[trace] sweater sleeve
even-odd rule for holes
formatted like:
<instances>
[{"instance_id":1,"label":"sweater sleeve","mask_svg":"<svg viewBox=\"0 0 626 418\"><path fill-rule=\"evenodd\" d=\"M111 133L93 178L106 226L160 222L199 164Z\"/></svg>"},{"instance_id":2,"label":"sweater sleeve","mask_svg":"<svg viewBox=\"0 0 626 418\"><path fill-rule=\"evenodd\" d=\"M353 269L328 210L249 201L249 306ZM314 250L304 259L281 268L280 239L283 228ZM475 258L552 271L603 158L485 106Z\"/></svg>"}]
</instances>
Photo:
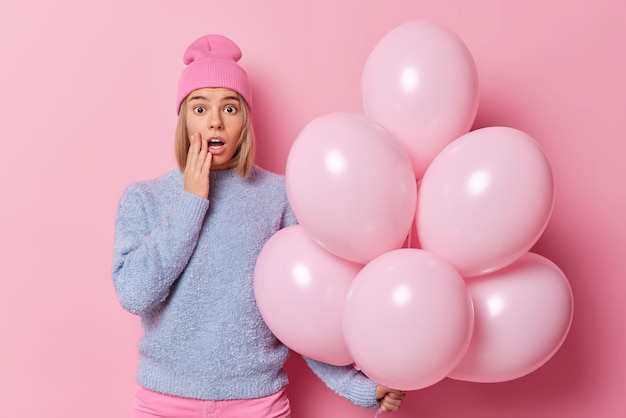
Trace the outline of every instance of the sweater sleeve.
<instances>
[{"instance_id":1,"label":"sweater sleeve","mask_svg":"<svg viewBox=\"0 0 626 418\"><path fill-rule=\"evenodd\" d=\"M147 209L159 203L154 201L157 197L150 198L131 186L123 194L117 211L112 273L114 285L121 304L125 309L135 314L142 314L164 300L169 294L170 289L187 264L196 246L201 226L209 205L208 201L181 190L179 201L172 202L168 212L156 219L157 215Z\"/></svg>"},{"instance_id":2,"label":"sweater sleeve","mask_svg":"<svg viewBox=\"0 0 626 418\"><path fill-rule=\"evenodd\" d=\"M292 209L290 205L287 205L287 207L283 216L281 227L282 228L288 227L289 226L296 225L298 222Z\"/></svg>"},{"instance_id":3,"label":"sweater sleeve","mask_svg":"<svg viewBox=\"0 0 626 418\"><path fill-rule=\"evenodd\" d=\"M355 405L360 407L374 409L380 407L376 398L376 383L352 366L338 366L332 365L308 358L303 356L307 364L320 379L333 391L339 395L347 399Z\"/></svg>"}]
</instances>

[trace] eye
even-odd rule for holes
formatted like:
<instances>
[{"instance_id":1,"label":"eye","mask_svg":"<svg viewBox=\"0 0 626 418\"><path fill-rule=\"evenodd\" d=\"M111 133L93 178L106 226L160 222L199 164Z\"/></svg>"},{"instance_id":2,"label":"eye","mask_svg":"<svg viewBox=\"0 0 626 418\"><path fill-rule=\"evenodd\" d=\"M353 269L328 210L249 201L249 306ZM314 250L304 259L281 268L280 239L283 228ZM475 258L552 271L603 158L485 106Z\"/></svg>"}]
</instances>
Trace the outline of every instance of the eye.
<instances>
[{"instance_id":1,"label":"eye","mask_svg":"<svg viewBox=\"0 0 626 418\"><path fill-rule=\"evenodd\" d=\"M204 107L200 106L196 106L193 108L193 112L197 114L204 114L206 110L205 109Z\"/></svg>"},{"instance_id":2,"label":"eye","mask_svg":"<svg viewBox=\"0 0 626 418\"><path fill-rule=\"evenodd\" d=\"M224 109L225 112L229 114L236 114L238 110L234 105L227 105Z\"/></svg>"}]
</instances>

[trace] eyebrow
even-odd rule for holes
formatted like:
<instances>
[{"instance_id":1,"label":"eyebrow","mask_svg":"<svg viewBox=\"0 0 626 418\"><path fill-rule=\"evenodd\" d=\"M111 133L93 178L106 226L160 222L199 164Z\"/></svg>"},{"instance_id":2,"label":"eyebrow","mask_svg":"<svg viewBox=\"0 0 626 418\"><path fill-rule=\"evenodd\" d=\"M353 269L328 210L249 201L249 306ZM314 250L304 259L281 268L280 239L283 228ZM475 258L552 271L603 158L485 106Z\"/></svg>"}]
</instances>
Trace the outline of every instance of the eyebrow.
<instances>
[{"instance_id":1,"label":"eyebrow","mask_svg":"<svg viewBox=\"0 0 626 418\"><path fill-rule=\"evenodd\" d=\"M220 99L221 102L228 101L239 101L239 98L236 96L227 96ZM189 101L198 100L202 100L209 101L209 99L204 96L200 95L196 95L189 98Z\"/></svg>"}]
</instances>

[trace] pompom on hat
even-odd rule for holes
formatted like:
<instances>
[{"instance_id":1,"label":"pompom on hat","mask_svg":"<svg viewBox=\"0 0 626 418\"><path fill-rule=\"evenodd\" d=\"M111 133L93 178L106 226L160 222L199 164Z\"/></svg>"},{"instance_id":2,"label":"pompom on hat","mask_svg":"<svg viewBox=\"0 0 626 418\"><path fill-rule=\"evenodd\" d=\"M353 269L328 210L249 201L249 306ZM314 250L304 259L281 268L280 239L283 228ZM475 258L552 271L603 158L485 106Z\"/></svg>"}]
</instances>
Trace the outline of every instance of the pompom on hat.
<instances>
[{"instance_id":1,"label":"pompom on hat","mask_svg":"<svg viewBox=\"0 0 626 418\"><path fill-rule=\"evenodd\" d=\"M199 38L189 45L184 54L183 61L186 66L182 72L178 83L176 112L179 113L181 104L188 94L197 89L204 88L227 88L235 91L243 97L250 109L252 105L250 88L247 75L243 68L237 64L242 55L240 48L230 39L221 35L210 34Z\"/></svg>"}]
</instances>

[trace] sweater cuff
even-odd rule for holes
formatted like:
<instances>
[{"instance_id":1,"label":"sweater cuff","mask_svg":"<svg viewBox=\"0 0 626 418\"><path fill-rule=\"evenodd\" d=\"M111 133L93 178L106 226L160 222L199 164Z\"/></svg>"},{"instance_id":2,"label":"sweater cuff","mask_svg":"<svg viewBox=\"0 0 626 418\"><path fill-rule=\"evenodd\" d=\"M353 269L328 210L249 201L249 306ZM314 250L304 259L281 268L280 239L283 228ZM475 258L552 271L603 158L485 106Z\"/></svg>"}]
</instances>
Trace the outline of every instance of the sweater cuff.
<instances>
[{"instance_id":1,"label":"sweater cuff","mask_svg":"<svg viewBox=\"0 0 626 418\"><path fill-rule=\"evenodd\" d=\"M332 390L339 395L347 399L355 405L364 408L375 409L379 407L376 397L376 382L369 378L361 371L356 369L352 366L338 366L332 365L303 356L306 362L316 375Z\"/></svg>"},{"instance_id":2,"label":"sweater cuff","mask_svg":"<svg viewBox=\"0 0 626 418\"><path fill-rule=\"evenodd\" d=\"M191 225L196 226L201 225L209 208L209 201L186 191L183 191L181 197L177 211L178 211L177 216L175 216L174 222L178 222L180 226L184 228Z\"/></svg>"},{"instance_id":3,"label":"sweater cuff","mask_svg":"<svg viewBox=\"0 0 626 418\"><path fill-rule=\"evenodd\" d=\"M352 385L349 397L355 405L365 408L371 409L375 409L379 408L379 403L376 397L376 389L377 383L363 375L363 383L358 385Z\"/></svg>"}]
</instances>

